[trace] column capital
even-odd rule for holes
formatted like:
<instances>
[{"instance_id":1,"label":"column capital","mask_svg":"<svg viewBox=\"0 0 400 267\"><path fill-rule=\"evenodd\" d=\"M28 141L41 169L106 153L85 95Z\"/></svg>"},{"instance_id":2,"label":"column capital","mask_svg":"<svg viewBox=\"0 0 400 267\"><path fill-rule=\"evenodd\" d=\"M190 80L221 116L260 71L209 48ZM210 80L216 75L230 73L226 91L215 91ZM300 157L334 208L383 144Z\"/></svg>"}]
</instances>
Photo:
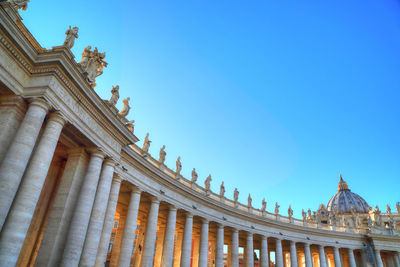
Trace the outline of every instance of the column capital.
<instances>
[{"instance_id":1,"label":"column capital","mask_svg":"<svg viewBox=\"0 0 400 267\"><path fill-rule=\"evenodd\" d=\"M190 212L186 211L186 218L193 218L194 215Z\"/></svg>"},{"instance_id":2,"label":"column capital","mask_svg":"<svg viewBox=\"0 0 400 267\"><path fill-rule=\"evenodd\" d=\"M209 220L206 218L201 218L202 225L203 224L209 224Z\"/></svg>"},{"instance_id":3,"label":"column capital","mask_svg":"<svg viewBox=\"0 0 400 267\"><path fill-rule=\"evenodd\" d=\"M63 116L60 112L56 111L54 112L52 112L49 117L48 122L53 121L58 123L63 126L66 122L65 118Z\"/></svg>"},{"instance_id":4,"label":"column capital","mask_svg":"<svg viewBox=\"0 0 400 267\"><path fill-rule=\"evenodd\" d=\"M93 158L94 157L98 157L102 159L104 159L105 155L105 153L100 149L102 148L94 147L90 147L92 148L87 148L87 150Z\"/></svg>"},{"instance_id":5,"label":"column capital","mask_svg":"<svg viewBox=\"0 0 400 267\"><path fill-rule=\"evenodd\" d=\"M142 190L138 187L136 186L132 186L131 189L131 195L137 194L141 194L142 192Z\"/></svg>"},{"instance_id":6,"label":"column capital","mask_svg":"<svg viewBox=\"0 0 400 267\"><path fill-rule=\"evenodd\" d=\"M224 226L224 225L220 223L217 223L217 226L220 230L222 228L223 230Z\"/></svg>"},{"instance_id":7,"label":"column capital","mask_svg":"<svg viewBox=\"0 0 400 267\"><path fill-rule=\"evenodd\" d=\"M178 210L176 206L172 204L168 204L169 210L170 211L177 211Z\"/></svg>"},{"instance_id":8,"label":"column capital","mask_svg":"<svg viewBox=\"0 0 400 267\"><path fill-rule=\"evenodd\" d=\"M290 244L293 245L293 244L296 245L296 242L294 240L290 240Z\"/></svg>"},{"instance_id":9,"label":"column capital","mask_svg":"<svg viewBox=\"0 0 400 267\"><path fill-rule=\"evenodd\" d=\"M67 150L68 157L69 156L79 156L84 155L86 154L85 149L84 147L74 147Z\"/></svg>"},{"instance_id":10,"label":"column capital","mask_svg":"<svg viewBox=\"0 0 400 267\"><path fill-rule=\"evenodd\" d=\"M306 247L310 247L310 243L304 242L304 246Z\"/></svg>"},{"instance_id":11,"label":"column capital","mask_svg":"<svg viewBox=\"0 0 400 267\"><path fill-rule=\"evenodd\" d=\"M239 233L239 230L235 228L233 228L232 232L235 233Z\"/></svg>"},{"instance_id":12,"label":"column capital","mask_svg":"<svg viewBox=\"0 0 400 267\"><path fill-rule=\"evenodd\" d=\"M28 100L30 104L30 106L33 105L33 106L37 106L41 108L46 111L48 111L50 107L49 103L43 99L41 98L33 98Z\"/></svg>"},{"instance_id":13,"label":"column capital","mask_svg":"<svg viewBox=\"0 0 400 267\"><path fill-rule=\"evenodd\" d=\"M109 166L114 167L116 163L112 158L106 158L104 161L103 165L105 165Z\"/></svg>"},{"instance_id":14,"label":"column capital","mask_svg":"<svg viewBox=\"0 0 400 267\"><path fill-rule=\"evenodd\" d=\"M113 178L113 182L116 183L121 183L123 179L122 178L121 176L118 175L120 174L114 173Z\"/></svg>"},{"instance_id":15,"label":"column capital","mask_svg":"<svg viewBox=\"0 0 400 267\"><path fill-rule=\"evenodd\" d=\"M249 237L253 237L253 233L249 232L246 232L246 235L249 239Z\"/></svg>"},{"instance_id":16,"label":"column capital","mask_svg":"<svg viewBox=\"0 0 400 267\"><path fill-rule=\"evenodd\" d=\"M159 199L155 196L150 196L150 200L152 204L155 203L155 204L159 204L160 203L160 199Z\"/></svg>"}]
</instances>

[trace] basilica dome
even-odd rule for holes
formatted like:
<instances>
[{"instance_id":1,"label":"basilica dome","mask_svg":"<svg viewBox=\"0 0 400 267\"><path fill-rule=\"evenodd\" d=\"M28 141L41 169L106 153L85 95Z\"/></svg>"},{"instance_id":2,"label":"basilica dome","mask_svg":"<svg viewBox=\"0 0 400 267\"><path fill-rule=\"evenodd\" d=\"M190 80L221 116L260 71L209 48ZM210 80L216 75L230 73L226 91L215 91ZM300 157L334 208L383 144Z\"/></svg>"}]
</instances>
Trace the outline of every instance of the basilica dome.
<instances>
[{"instance_id":1,"label":"basilica dome","mask_svg":"<svg viewBox=\"0 0 400 267\"><path fill-rule=\"evenodd\" d=\"M340 174L340 180L338 186L338 190L336 194L330 199L327 205L327 209L330 211L335 211L339 214L351 213L353 211L359 213L369 213L369 206L365 200L359 195L352 192L348 187L347 183L343 179Z\"/></svg>"}]
</instances>

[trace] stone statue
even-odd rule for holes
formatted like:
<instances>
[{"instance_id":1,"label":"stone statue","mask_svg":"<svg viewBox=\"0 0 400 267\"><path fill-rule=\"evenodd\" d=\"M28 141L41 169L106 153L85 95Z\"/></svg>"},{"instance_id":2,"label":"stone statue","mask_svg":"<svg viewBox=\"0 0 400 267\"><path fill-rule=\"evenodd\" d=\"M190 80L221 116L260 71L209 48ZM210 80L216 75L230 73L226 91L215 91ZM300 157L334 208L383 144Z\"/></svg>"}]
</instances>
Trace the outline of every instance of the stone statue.
<instances>
[{"instance_id":1,"label":"stone statue","mask_svg":"<svg viewBox=\"0 0 400 267\"><path fill-rule=\"evenodd\" d=\"M123 108L119 113L120 116L122 117L126 117L128 114L130 110L129 102L130 98L131 97L128 97L122 101L123 103Z\"/></svg>"},{"instance_id":2,"label":"stone statue","mask_svg":"<svg viewBox=\"0 0 400 267\"><path fill-rule=\"evenodd\" d=\"M145 138L142 149L143 153L146 154L148 153L151 141L149 139L149 133L147 133L145 137Z\"/></svg>"},{"instance_id":3,"label":"stone statue","mask_svg":"<svg viewBox=\"0 0 400 267\"><path fill-rule=\"evenodd\" d=\"M278 215L279 213L279 209L280 207L276 201L275 209L274 213L275 211L275 215Z\"/></svg>"},{"instance_id":4,"label":"stone statue","mask_svg":"<svg viewBox=\"0 0 400 267\"><path fill-rule=\"evenodd\" d=\"M263 198L262 203L261 211L264 212L265 212L267 207L267 203L265 199L266 198Z\"/></svg>"},{"instance_id":5,"label":"stone statue","mask_svg":"<svg viewBox=\"0 0 400 267\"><path fill-rule=\"evenodd\" d=\"M355 228L359 227L358 226L358 214L356 212L355 208L353 207L351 211L353 223Z\"/></svg>"},{"instance_id":6,"label":"stone statue","mask_svg":"<svg viewBox=\"0 0 400 267\"><path fill-rule=\"evenodd\" d=\"M250 194L249 193L248 200L248 206L247 204L248 208L250 208L252 207L252 199Z\"/></svg>"},{"instance_id":7,"label":"stone statue","mask_svg":"<svg viewBox=\"0 0 400 267\"><path fill-rule=\"evenodd\" d=\"M27 4L29 3L29 0L11 0L9 1L14 8L18 9L22 9L24 12L27 8Z\"/></svg>"},{"instance_id":8,"label":"stone statue","mask_svg":"<svg viewBox=\"0 0 400 267\"><path fill-rule=\"evenodd\" d=\"M238 202L239 190L238 192L237 188L235 188L234 193L234 202L237 203Z\"/></svg>"},{"instance_id":9,"label":"stone statue","mask_svg":"<svg viewBox=\"0 0 400 267\"><path fill-rule=\"evenodd\" d=\"M318 212L314 215L316 215L316 220L319 225L321 222L321 216L320 212Z\"/></svg>"},{"instance_id":10,"label":"stone statue","mask_svg":"<svg viewBox=\"0 0 400 267\"><path fill-rule=\"evenodd\" d=\"M308 218L310 218L311 220L312 216L311 209L308 209L307 214L308 212Z\"/></svg>"},{"instance_id":11,"label":"stone statue","mask_svg":"<svg viewBox=\"0 0 400 267\"><path fill-rule=\"evenodd\" d=\"M307 215L305 211L304 210L303 208L302 210L302 214L303 222L305 222L307 217Z\"/></svg>"},{"instance_id":12,"label":"stone statue","mask_svg":"<svg viewBox=\"0 0 400 267\"><path fill-rule=\"evenodd\" d=\"M220 186L220 197L224 197L225 191L224 182L222 182Z\"/></svg>"},{"instance_id":13,"label":"stone statue","mask_svg":"<svg viewBox=\"0 0 400 267\"><path fill-rule=\"evenodd\" d=\"M334 226L336 225L336 216L334 212L330 212L329 215L329 223Z\"/></svg>"},{"instance_id":14,"label":"stone statue","mask_svg":"<svg viewBox=\"0 0 400 267\"><path fill-rule=\"evenodd\" d=\"M99 53L97 47L92 51L90 50L92 46L89 46L85 48L83 53L81 62L79 63L83 70L83 72L86 76L89 83L94 87L96 86L95 79L103 73L103 68L108 66L108 64L104 59L106 55L105 53Z\"/></svg>"},{"instance_id":15,"label":"stone statue","mask_svg":"<svg viewBox=\"0 0 400 267\"><path fill-rule=\"evenodd\" d=\"M390 215L392 214L391 209L389 205L386 205L387 210L386 211L387 215L391 216Z\"/></svg>"},{"instance_id":16,"label":"stone statue","mask_svg":"<svg viewBox=\"0 0 400 267\"><path fill-rule=\"evenodd\" d=\"M368 216L368 227L371 229L373 226L373 224L370 216Z\"/></svg>"},{"instance_id":17,"label":"stone statue","mask_svg":"<svg viewBox=\"0 0 400 267\"><path fill-rule=\"evenodd\" d=\"M69 49L71 49L73 46L76 38L78 38L78 32L79 28L77 27L73 27L72 29L70 25L69 28L65 33L66 34L66 38L63 44L63 46L65 46Z\"/></svg>"},{"instance_id":18,"label":"stone statue","mask_svg":"<svg viewBox=\"0 0 400 267\"><path fill-rule=\"evenodd\" d=\"M204 183L205 185L205 189L208 191L210 191L210 184L212 180L211 175L209 175L206 179Z\"/></svg>"},{"instance_id":19,"label":"stone statue","mask_svg":"<svg viewBox=\"0 0 400 267\"><path fill-rule=\"evenodd\" d=\"M191 174L192 177L191 182L192 183L196 183L197 179L198 179L198 175L194 167Z\"/></svg>"},{"instance_id":20,"label":"stone statue","mask_svg":"<svg viewBox=\"0 0 400 267\"><path fill-rule=\"evenodd\" d=\"M397 214L400 214L400 202L396 202L396 206Z\"/></svg>"},{"instance_id":21,"label":"stone statue","mask_svg":"<svg viewBox=\"0 0 400 267\"><path fill-rule=\"evenodd\" d=\"M176 161L176 175L179 176L182 169L181 158L179 155Z\"/></svg>"},{"instance_id":22,"label":"stone statue","mask_svg":"<svg viewBox=\"0 0 400 267\"><path fill-rule=\"evenodd\" d=\"M165 147L165 146L164 144L160 150L159 155L159 162L160 164L164 164L166 156Z\"/></svg>"},{"instance_id":23,"label":"stone statue","mask_svg":"<svg viewBox=\"0 0 400 267\"><path fill-rule=\"evenodd\" d=\"M381 211L379 209L378 204L373 211L373 216L374 222L373 220L374 225L380 226L382 224Z\"/></svg>"},{"instance_id":24,"label":"stone statue","mask_svg":"<svg viewBox=\"0 0 400 267\"><path fill-rule=\"evenodd\" d=\"M291 219L293 215L293 211L291 207L291 205L289 205L288 210L288 215L289 219Z\"/></svg>"},{"instance_id":25,"label":"stone statue","mask_svg":"<svg viewBox=\"0 0 400 267\"><path fill-rule=\"evenodd\" d=\"M134 122L136 121L132 120L127 122L126 121L125 125L129 131L131 131L133 134L134 130Z\"/></svg>"},{"instance_id":26,"label":"stone statue","mask_svg":"<svg viewBox=\"0 0 400 267\"><path fill-rule=\"evenodd\" d=\"M110 106L111 105L115 105L114 106L116 105L118 101L120 96L119 95L119 85L114 86L116 87L113 86L111 91L112 95L109 101Z\"/></svg>"}]
</instances>

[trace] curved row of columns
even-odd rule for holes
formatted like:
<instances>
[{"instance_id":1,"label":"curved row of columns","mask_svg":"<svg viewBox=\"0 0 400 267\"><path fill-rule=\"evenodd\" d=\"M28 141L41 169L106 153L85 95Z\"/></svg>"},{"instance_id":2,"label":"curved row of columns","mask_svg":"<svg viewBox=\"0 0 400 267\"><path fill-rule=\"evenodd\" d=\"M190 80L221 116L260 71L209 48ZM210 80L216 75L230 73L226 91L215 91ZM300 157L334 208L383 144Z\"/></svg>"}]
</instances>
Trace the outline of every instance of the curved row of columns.
<instances>
[{"instance_id":1,"label":"curved row of columns","mask_svg":"<svg viewBox=\"0 0 400 267\"><path fill-rule=\"evenodd\" d=\"M80 147L69 151L67 160L58 191L50 214L35 266L104 266L122 179L114 173L115 162L98 149L85 149L90 155L85 164L85 150ZM5 266L14 266L17 262L52 160L65 120L59 112L49 112L50 106L42 99L32 99L24 117L0 165L0 262ZM134 240L142 192L139 188L132 186L118 261L118 266L129 266L134 248ZM153 265L160 200L152 196L145 233L143 251L139 267L149 267ZM170 205L163 243L161 267L169 267L173 266L177 211L177 207ZM183 235L181 244L180 267L191 267L193 226L193 214L186 211ZM199 267L208 266L209 220L202 217L198 263ZM222 267L224 258L224 245L229 240L224 240L225 226L218 221L215 256L215 267ZM239 229L232 229L230 255L231 267L239 267ZM246 232L245 263L246 267L254 267L254 246L253 233ZM269 267L268 242L267 236L261 236L260 253L260 267ZM271 237L275 239L275 260L278 267L284 267L284 258L281 238ZM298 266L296 243L290 240L291 266ZM312 267L312 257L309 243L304 243L305 263L307 267ZM319 264L323 267L327 266L325 247L319 245ZM339 247L333 247L334 262L336 266L341 266ZM348 248L349 266L355 267L356 263L353 250ZM378 249L375 256L378 266L384 266ZM47 115L48 119L43 127Z\"/></svg>"}]
</instances>

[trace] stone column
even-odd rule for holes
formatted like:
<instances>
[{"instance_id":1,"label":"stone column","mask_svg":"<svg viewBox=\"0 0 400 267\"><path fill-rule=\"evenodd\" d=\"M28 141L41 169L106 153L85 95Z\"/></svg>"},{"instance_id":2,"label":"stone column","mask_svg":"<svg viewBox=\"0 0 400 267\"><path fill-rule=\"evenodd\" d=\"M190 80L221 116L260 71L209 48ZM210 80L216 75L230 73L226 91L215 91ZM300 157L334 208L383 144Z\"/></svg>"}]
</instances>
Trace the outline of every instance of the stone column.
<instances>
[{"instance_id":1,"label":"stone column","mask_svg":"<svg viewBox=\"0 0 400 267\"><path fill-rule=\"evenodd\" d=\"M260 258L260 267L269 267L269 263L268 246L267 237L265 236L261 236L261 241Z\"/></svg>"},{"instance_id":2,"label":"stone column","mask_svg":"<svg viewBox=\"0 0 400 267\"><path fill-rule=\"evenodd\" d=\"M208 257L208 245L209 225L209 221L206 219L202 219L200 238L199 258L198 267L207 267Z\"/></svg>"},{"instance_id":3,"label":"stone column","mask_svg":"<svg viewBox=\"0 0 400 267\"><path fill-rule=\"evenodd\" d=\"M291 263L291 267L298 267L297 253L296 244L294 241L290 241L290 253Z\"/></svg>"},{"instance_id":4,"label":"stone column","mask_svg":"<svg viewBox=\"0 0 400 267\"><path fill-rule=\"evenodd\" d=\"M61 267L78 266L81 255L89 222L98 183L101 169L104 157L104 153L96 149L93 149L89 151L91 155L86 173L72 219L61 262Z\"/></svg>"},{"instance_id":5,"label":"stone column","mask_svg":"<svg viewBox=\"0 0 400 267\"><path fill-rule=\"evenodd\" d=\"M394 252L394 261L396 266L400 266L400 252Z\"/></svg>"},{"instance_id":6,"label":"stone column","mask_svg":"<svg viewBox=\"0 0 400 267\"><path fill-rule=\"evenodd\" d=\"M375 251L375 255L377 264L377 267L384 267L380 252L381 251L376 249Z\"/></svg>"},{"instance_id":7,"label":"stone column","mask_svg":"<svg viewBox=\"0 0 400 267\"><path fill-rule=\"evenodd\" d=\"M247 233L246 244L246 255L247 253L246 262L246 267L254 267L254 257L253 240L253 234L249 232Z\"/></svg>"},{"instance_id":8,"label":"stone column","mask_svg":"<svg viewBox=\"0 0 400 267\"><path fill-rule=\"evenodd\" d=\"M97 252L95 264L96 267L100 267L104 266L105 262L106 262L107 252L111 234L113 221L115 216L115 214L119 193L121 182L122 179L117 175L115 175L112 182L111 189L108 202L102 231Z\"/></svg>"},{"instance_id":9,"label":"stone column","mask_svg":"<svg viewBox=\"0 0 400 267\"><path fill-rule=\"evenodd\" d=\"M311 255L310 244L306 243L305 242L304 247L305 259L306 267L312 267L312 259Z\"/></svg>"},{"instance_id":10,"label":"stone column","mask_svg":"<svg viewBox=\"0 0 400 267\"><path fill-rule=\"evenodd\" d=\"M232 234L232 242L231 257L232 267L239 267L239 232L237 229L233 229Z\"/></svg>"},{"instance_id":11,"label":"stone column","mask_svg":"<svg viewBox=\"0 0 400 267\"><path fill-rule=\"evenodd\" d=\"M1 162L10 145L11 144L20 124L23 119L26 112L26 108L27 106L24 100L19 96L4 96L0 98L0 162Z\"/></svg>"},{"instance_id":12,"label":"stone column","mask_svg":"<svg viewBox=\"0 0 400 267\"><path fill-rule=\"evenodd\" d=\"M147 220L147 223L144 244L143 253L140 267L151 267L153 266L153 262L156 237L157 227L158 214L160 201L155 197L154 196L151 200L151 204Z\"/></svg>"},{"instance_id":13,"label":"stone column","mask_svg":"<svg viewBox=\"0 0 400 267\"><path fill-rule=\"evenodd\" d=\"M220 224L219 223L217 230L216 250L216 254L215 265L217 267L223 267L224 247L224 226Z\"/></svg>"},{"instance_id":14,"label":"stone column","mask_svg":"<svg viewBox=\"0 0 400 267\"><path fill-rule=\"evenodd\" d=\"M138 188L133 188L131 194L125 226L121 247L118 265L120 267L129 267L130 265L131 256L133 252L133 244L135 235L137 220L139 206L140 202L141 190Z\"/></svg>"},{"instance_id":15,"label":"stone column","mask_svg":"<svg viewBox=\"0 0 400 267\"><path fill-rule=\"evenodd\" d=\"M173 258L174 240L176 224L177 207L171 206L169 208L168 219L164 237L163 250L161 262L161 267L172 267Z\"/></svg>"},{"instance_id":16,"label":"stone column","mask_svg":"<svg viewBox=\"0 0 400 267\"><path fill-rule=\"evenodd\" d=\"M349 248L348 251L349 261L350 267L357 267L356 264L355 258L354 255L353 249Z\"/></svg>"},{"instance_id":17,"label":"stone column","mask_svg":"<svg viewBox=\"0 0 400 267\"><path fill-rule=\"evenodd\" d=\"M0 166L0 231L1 231L8 213L15 197L23 175L27 166L45 117L49 107L45 101L41 99L33 99L29 106L24 118L20 125L8 150L5 154Z\"/></svg>"},{"instance_id":18,"label":"stone column","mask_svg":"<svg viewBox=\"0 0 400 267\"><path fill-rule=\"evenodd\" d=\"M192 244L192 238L193 218L193 214L189 213L186 214L186 219L183 237L182 243L180 267L190 267L191 250Z\"/></svg>"},{"instance_id":19,"label":"stone column","mask_svg":"<svg viewBox=\"0 0 400 267\"><path fill-rule=\"evenodd\" d=\"M45 129L27 168L22 182L20 186L16 197L14 201L6 222L1 233L0 244L0 262L6 266L15 266L22 247L40 195L46 178L55 149L65 121L58 113L53 113L50 117L46 125Z\"/></svg>"},{"instance_id":20,"label":"stone column","mask_svg":"<svg viewBox=\"0 0 400 267\"><path fill-rule=\"evenodd\" d=\"M281 239L276 239L276 248L275 255L276 267L283 267L283 256L282 247L282 243Z\"/></svg>"},{"instance_id":21,"label":"stone column","mask_svg":"<svg viewBox=\"0 0 400 267\"><path fill-rule=\"evenodd\" d=\"M103 164L103 165L97 190L90 219L82 254L79 265L82 267L90 267L94 265L101 236L107 205L111 187L114 170L115 162L110 159L106 159Z\"/></svg>"},{"instance_id":22,"label":"stone column","mask_svg":"<svg viewBox=\"0 0 400 267\"><path fill-rule=\"evenodd\" d=\"M324 246L320 245L319 246L319 259L320 267L327 267L326 258L325 253Z\"/></svg>"},{"instance_id":23,"label":"stone column","mask_svg":"<svg viewBox=\"0 0 400 267\"><path fill-rule=\"evenodd\" d=\"M43 237L36 260L35 266L58 266L63 252L64 246L73 212L79 192L86 170L88 162L88 156L83 148L74 148L67 151L68 155L67 161L61 178L60 184L55 195L54 202L50 209L49 215Z\"/></svg>"},{"instance_id":24,"label":"stone column","mask_svg":"<svg viewBox=\"0 0 400 267\"><path fill-rule=\"evenodd\" d=\"M334 255L334 259L335 267L337 267L335 266L341 267L341 263L340 256L339 248L337 247L333 247Z\"/></svg>"}]
</instances>

